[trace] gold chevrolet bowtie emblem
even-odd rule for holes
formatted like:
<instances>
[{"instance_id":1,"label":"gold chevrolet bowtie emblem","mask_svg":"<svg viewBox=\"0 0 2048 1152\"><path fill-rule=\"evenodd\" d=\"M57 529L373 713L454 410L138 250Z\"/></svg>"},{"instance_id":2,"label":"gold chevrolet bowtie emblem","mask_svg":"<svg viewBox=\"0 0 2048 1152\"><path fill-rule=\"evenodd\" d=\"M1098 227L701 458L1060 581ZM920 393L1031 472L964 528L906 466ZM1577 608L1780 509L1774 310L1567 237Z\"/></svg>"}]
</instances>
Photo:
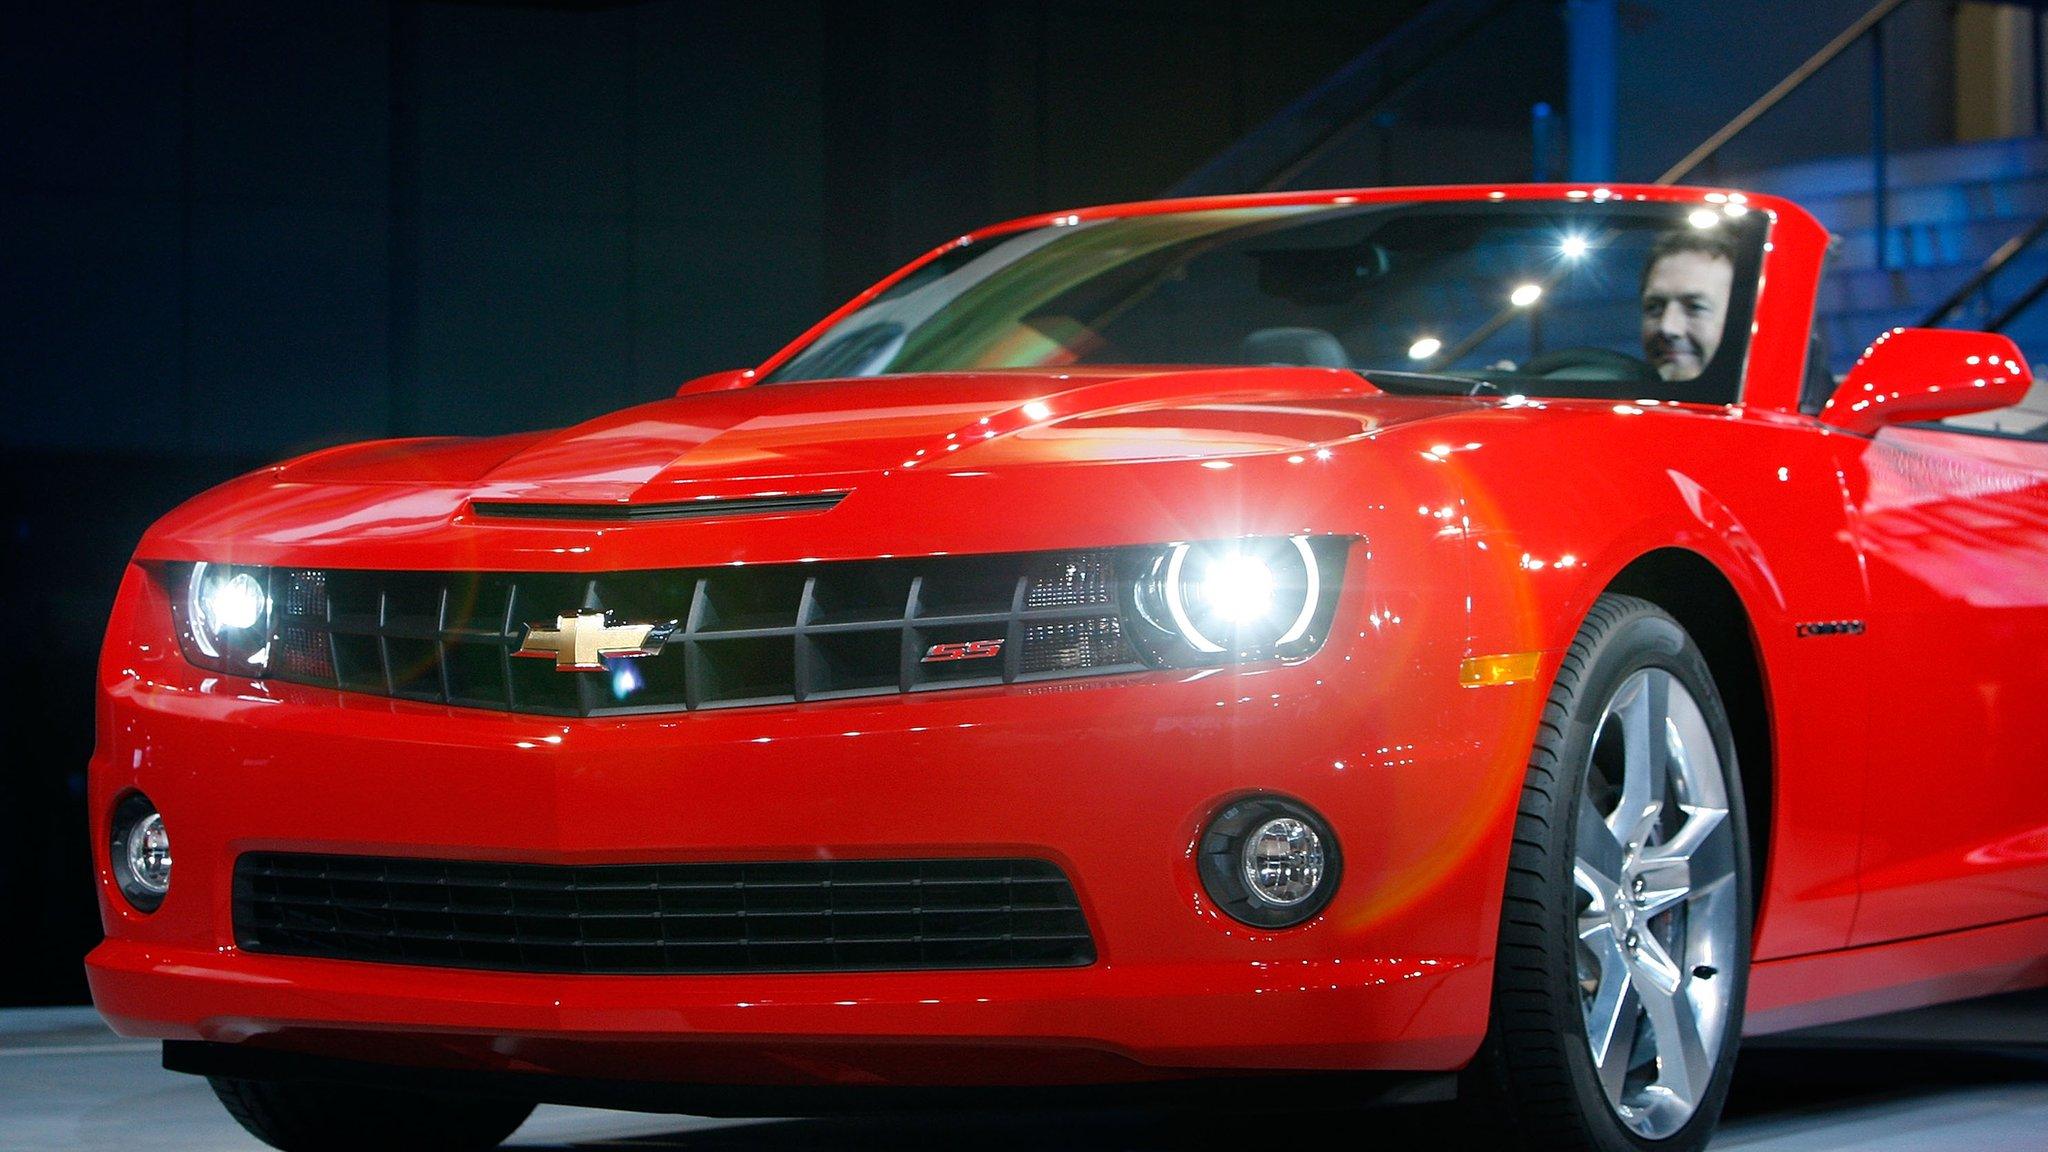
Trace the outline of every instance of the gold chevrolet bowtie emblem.
<instances>
[{"instance_id":1,"label":"gold chevrolet bowtie emblem","mask_svg":"<svg viewBox=\"0 0 2048 1152\"><path fill-rule=\"evenodd\" d=\"M553 628L543 623L528 624L517 656L555 659L557 671L604 671L604 659L643 657L657 654L678 626L674 621L657 624L612 624L609 613L589 611L557 617Z\"/></svg>"}]
</instances>

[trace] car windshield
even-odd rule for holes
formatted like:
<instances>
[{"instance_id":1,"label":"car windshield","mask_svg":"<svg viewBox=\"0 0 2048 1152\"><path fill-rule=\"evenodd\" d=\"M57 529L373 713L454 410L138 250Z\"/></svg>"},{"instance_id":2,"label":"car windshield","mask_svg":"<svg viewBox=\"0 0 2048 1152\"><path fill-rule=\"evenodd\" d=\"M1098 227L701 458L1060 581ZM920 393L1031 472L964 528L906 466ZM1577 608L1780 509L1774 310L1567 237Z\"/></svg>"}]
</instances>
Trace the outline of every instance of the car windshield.
<instances>
[{"instance_id":1,"label":"car windshield","mask_svg":"<svg viewBox=\"0 0 2048 1152\"><path fill-rule=\"evenodd\" d=\"M810 342L769 376L770 383L892 374L1113 365L1146 366L1297 365L1360 370L1387 390L1664 399L1728 404L1737 397L1765 226L1738 198L1705 204L1654 204L1612 198L1561 201L1478 201L1236 207L1057 223L958 245L926 263Z\"/></svg>"}]
</instances>

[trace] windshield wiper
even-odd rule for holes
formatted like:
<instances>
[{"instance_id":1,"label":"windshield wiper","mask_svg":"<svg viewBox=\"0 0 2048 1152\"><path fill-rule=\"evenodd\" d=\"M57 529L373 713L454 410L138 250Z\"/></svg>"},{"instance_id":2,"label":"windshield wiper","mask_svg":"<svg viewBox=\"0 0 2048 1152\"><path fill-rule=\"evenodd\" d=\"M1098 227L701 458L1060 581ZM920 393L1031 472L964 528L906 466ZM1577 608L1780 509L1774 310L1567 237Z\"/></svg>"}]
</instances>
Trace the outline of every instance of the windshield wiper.
<instances>
[{"instance_id":1,"label":"windshield wiper","mask_svg":"<svg viewBox=\"0 0 2048 1152\"><path fill-rule=\"evenodd\" d=\"M1389 392L1402 393L1475 397L1483 394L1500 395L1502 390L1493 381L1477 377L1399 370L1358 369L1358 374L1377 387Z\"/></svg>"}]
</instances>

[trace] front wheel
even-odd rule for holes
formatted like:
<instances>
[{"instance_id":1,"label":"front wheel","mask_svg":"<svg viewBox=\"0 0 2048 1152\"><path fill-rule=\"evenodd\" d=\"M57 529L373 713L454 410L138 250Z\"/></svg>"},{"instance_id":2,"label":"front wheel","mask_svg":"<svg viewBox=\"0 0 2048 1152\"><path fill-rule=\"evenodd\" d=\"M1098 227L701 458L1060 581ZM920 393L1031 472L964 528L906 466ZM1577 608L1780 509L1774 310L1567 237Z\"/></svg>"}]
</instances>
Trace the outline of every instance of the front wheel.
<instances>
[{"instance_id":1,"label":"front wheel","mask_svg":"<svg viewBox=\"0 0 2048 1152\"><path fill-rule=\"evenodd\" d=\"M1730 726L1705 661L1680 624L1654 605L1632 597L1602 596L1568 651L1545 708L1520 801L1502 915L1490 1033L1470 1078L1517 1140L1532 1148L1689 1152L1704 1148L1727 1096L1740 1032L1749 961L1751 915L1747 834Z\"/></svg>"},{"instance_id":2,"label":"front wheel","mask_svg":"<svg viewBox=\"0 0 2048 1152\"><path fill-rule=\"evenodd\" d=\"M209 1083L230 1114L253 1136L284 1152L467 1152L496 1148L520 1126L535 1107L532 1102L353 1086L327 1082L208 1077Z\"/></svg>"}]
</instances>

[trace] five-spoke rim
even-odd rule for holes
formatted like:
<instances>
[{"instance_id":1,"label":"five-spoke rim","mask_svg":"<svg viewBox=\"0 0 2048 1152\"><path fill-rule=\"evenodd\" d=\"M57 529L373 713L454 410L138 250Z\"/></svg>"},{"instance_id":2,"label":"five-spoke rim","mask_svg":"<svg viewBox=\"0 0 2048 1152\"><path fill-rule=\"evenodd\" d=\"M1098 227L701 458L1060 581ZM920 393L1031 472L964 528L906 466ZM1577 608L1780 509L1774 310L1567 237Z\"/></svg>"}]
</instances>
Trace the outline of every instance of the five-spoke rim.
<instances>
[{"instance_id":1,"label":"five-spoke rim","mask_svg":"<svg viewBox=\"0 0 2048 1152\"><path fill-rule=\"evenodd\" d=\"M1577 919L1576 971L1590 1055L1607 1099L1626 1126L1646 1139L1669 1137L1690 1119L1706 1093L1728 1022L1738 923L1735 843L1723 770L1711 729L1693 696L1670 672L1653 666L1631 674L1609 700L1596 730L1573 833Z\"/></svg>"}]
</instances>

